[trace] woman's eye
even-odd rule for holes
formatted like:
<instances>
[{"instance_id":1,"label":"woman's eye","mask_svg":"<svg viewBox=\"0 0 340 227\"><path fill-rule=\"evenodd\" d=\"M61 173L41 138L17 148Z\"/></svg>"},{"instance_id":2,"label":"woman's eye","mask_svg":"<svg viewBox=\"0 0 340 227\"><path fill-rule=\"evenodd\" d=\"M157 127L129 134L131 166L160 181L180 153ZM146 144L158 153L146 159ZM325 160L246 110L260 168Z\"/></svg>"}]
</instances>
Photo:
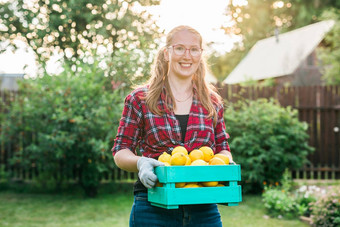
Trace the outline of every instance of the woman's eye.
<instances>
[{"instance_id":1,"label":"woman's eye","mask_svg":"<svg viewBox=\"0 0 340 227\"><path fill-rule=\"evenodd\" d=\"M183 49L185 48L181 46L177 46L176 49L176 50L181 51L185 50Z\"/></svg>"}]
</instances>

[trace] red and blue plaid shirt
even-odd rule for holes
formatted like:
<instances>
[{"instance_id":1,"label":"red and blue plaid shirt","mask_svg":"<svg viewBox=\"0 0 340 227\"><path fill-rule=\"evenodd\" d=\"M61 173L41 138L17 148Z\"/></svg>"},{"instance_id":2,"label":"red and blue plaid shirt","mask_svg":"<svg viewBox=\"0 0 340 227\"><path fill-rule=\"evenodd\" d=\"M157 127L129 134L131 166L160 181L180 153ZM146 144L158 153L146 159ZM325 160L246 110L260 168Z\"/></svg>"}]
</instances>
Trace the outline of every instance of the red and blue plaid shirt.
<instances>
[{"instance_id":1,"label":"red and blue plaid shirt","mask_svg":"<svg viewBox=\"0 0 340 227\"><path fill-rule=\"evenodd\" d=\"M143 156L156 158L164 152L171 153L174 147L181 145L185 147L189 152L204 146L210 146L216 154L223 150L230 150L227 140L229 136L225 129L225 125L223 115L223 104L215 105L217 113L217 123L215 127L213 125L213 119L208 119L209 112L201 105L194 88L194 94L188 121L184 143L182 143L182 139L180 125L173 111L169 111L165 106L165 88L163 91L158 102L159 107L166 112L161 116L153 114L147 107L144 97L147 91L147 86L135 90L126 97L123 111L114 145L112 149L113 155L120 150L124 149L128 149L136 153L137 145Z\"/></svg>"}]
</instances>

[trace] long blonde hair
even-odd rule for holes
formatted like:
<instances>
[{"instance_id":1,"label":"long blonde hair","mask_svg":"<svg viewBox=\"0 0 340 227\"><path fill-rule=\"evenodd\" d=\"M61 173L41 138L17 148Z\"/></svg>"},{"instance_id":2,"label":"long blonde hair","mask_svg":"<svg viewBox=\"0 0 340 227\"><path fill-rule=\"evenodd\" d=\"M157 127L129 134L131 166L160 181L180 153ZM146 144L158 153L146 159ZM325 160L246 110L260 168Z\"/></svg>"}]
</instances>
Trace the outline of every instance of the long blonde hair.
<instances>
[{"instance_id":1,"label":"long blonde hair","mask_svg":"<svg viewBox=\"0 0 340 227\"><path fill-rule=\"evenodd\" d=\"M165 105L168 110L172 110L176 107L175 104L175 100L170 88L169 82L167 77L169 68L169 65L164 56L164 50L170 46L172 42L174 35L179 32L185 30L191 32L199 37L200 41L200 47L202 48L203 43L202 38L199 32L192 28L188 26L181 25L181 26L176 27L169 32L166 38L166 46L160 49L154 61L151 71L151 76L148 82L149 86L148 92L146 95L146 103L151 112L158 115L162 115L164 112L164 110L158 108L158 101L164 86L166 92ZM208 69L205 57L201 55L201 59L197 70L193 77L193 83L197 90L198 98L202 104L202 106L209 112L208 119L213 117L215 126L217 119L217 115L216 108L213 106L222 102L221 96L217 93L216 88L205 80ZM169 105L171 101L172 105Z\"/></svg>"}]
</instances>

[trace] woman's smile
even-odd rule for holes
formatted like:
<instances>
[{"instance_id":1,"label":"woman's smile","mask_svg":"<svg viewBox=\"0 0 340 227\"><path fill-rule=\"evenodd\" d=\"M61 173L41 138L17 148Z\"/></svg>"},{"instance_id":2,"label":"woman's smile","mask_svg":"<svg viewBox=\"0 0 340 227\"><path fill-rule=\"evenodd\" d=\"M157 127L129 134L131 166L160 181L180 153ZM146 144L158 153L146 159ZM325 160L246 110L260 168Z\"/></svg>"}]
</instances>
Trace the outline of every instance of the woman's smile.
<instances>
[{"instance_id":1,"label":"woman's smile","mask_svg":"<svg viewBox=\"0 0 340 227\"><path fill-rule=\"evenodd\" d=\"M178 63L182 66L180 67L186 68L190 68L192 65L192 63L180 63L182 62Z\"/></svg>"}]
</instances>

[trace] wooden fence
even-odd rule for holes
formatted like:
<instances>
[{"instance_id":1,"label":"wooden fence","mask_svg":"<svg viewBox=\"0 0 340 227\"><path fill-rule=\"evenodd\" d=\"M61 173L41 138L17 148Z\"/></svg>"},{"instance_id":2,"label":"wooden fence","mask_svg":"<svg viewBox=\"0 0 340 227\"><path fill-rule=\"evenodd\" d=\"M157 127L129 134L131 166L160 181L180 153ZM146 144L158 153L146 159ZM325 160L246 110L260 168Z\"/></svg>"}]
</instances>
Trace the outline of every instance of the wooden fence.
<instances>
[{"instance_id":1,"label":"wooden fence","mask_svg":"<svg viewBox=\"0 0 340 227\"><path fill-rule=\"evenodd\" d=\"M300 170L292 170L293 178L316 179L340 179L340 86L319 86L297 87L244 87L232 85L219 86L220 92L223 98L231 102L235 102L241 98L253 99L262 98L276 98L283 107L290 106L298 110L300 121L308 122L308 132L310 137L309 144L316 149L314 153L308 156L310 163Z\"/></svg>"},{"instance_id":2,"label":"wooden fence","mask_svg":"<svg viewBox=\"0 0 340 227\"><path fill-rule=\"evenodd\" d=\"M253 99L262 98L276 98L283 107L290 106L298 110L300 120L308 123L309 127L308 132L310 136L309 144L315 148L315 152L308 157L310 164L299 170L292 170L292 176L296 179L340 179L340 86L287 87L244 87L232 85L217 85L223 98L231 102L235 102L241 98ZM103 180L117 180L136 179L136 174L125 172L115 168L112 173L106 173ZM1 148L0 161L0 165L8 168L8 159L13 153L10 146L5 148L1 143ZM34 171L24 172L20 170L12 169L16 177L25 179L30 178L36 173ZM15 93L5 95L0 92L2 100L6 100L8 104L16 97ZM7 111L1 108L0 111Z\"/></svg>"}]
</instances>

